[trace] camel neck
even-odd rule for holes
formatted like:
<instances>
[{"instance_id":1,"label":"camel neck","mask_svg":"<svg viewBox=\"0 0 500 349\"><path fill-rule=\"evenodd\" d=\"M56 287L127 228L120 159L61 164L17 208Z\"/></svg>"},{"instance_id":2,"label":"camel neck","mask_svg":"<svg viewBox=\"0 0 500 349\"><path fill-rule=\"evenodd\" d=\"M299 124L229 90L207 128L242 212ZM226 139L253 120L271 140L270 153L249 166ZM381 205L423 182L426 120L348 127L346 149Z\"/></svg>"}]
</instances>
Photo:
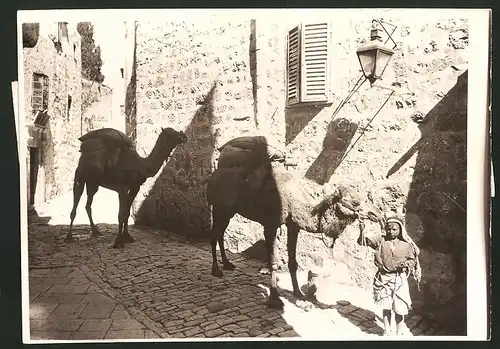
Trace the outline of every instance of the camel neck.
<instances>
[{"instance_id":1,"label":"camel neck","mask_svg":"<svg viewBox=\"0 0 500 349\"><path fill-rule=\"evenodd\" d=\"M160 140L158 139L150 154L143 160L146 162L146 172L148 177L152 177L158 172L162 165L164 161L168 158L172 151L174 147L170 145L161 144Z\"/></svg>"},{"instance_id":2,"label":"camel neck","mask_svg":"<svg viewBox=\"0 0 500 349\"><path fill-rule=\"evenodd\" d=\"M320 233L319 228L319 218L317 214L312 214L313 209L313 205L307 202L297 200L293 203L296 208L295 220L299 227L303 230L313 233Z\"/></svg>"}]
</instances>

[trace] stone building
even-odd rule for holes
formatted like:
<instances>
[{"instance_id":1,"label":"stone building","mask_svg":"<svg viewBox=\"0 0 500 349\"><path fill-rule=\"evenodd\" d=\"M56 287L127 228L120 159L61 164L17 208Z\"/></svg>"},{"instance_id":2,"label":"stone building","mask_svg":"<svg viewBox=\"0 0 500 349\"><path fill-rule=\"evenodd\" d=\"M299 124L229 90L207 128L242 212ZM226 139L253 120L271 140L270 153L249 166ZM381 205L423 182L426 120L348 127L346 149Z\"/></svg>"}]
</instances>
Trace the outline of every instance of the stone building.
<instances>
[{"instance_id":1,"label":"stone building","mask_svg":"<svg viewBox=\"0 0 500 349\"><path fill-rule=\"evenodd\" d=\"M26 161L27 167L27 194L28 206L42 203L70 191L72 187L74 171L78 161L80 143L77 138L90 130L108 125L112 117L111 89L102 84L82 78L81 39L76 27L76 23L56 22L52 23L42 22L40 23L24 23L22 27L23 45L24 95L24 122L28 137L25 141L28 148Z\"/></svg>"},{"instance_id":2,"label":"stone building","mask_svg":"<svg viewBox=\"0 0 500 349\"><path fill-rule=\"evenodd\" d=\"M373 13L359 12L352 15L333 18L308 18L307 14L285 16L283 21L265 15L254 19L239 15L208 15L176 21L139 22L136 28L134 49L126 102L127 131L135 140L138 152L145 156L152 148L161 125L185 130L189 141L178 148L163 169L143 186L134 204L133 213L137 222L161 227L193 236L204 236L210 229L210 213L205 196L206 184L217 157L217 148L235 136L262 134L285 147L288 154L299 161L294 171L303 181L313 196L318 197L332 185L342 183L355 187L365 199L383 208L404 212L408 231L422 249L421 260L425 281L421 293L412 288L416 308L431 313L437 321L446 322L439 315L454 319L446 311L465 311L466 127L468 23L465 18L432 16L383 19L397 26L393 36L397 46L381 83L387 86L397 82L407 94L396 95L383 105L390 92L365 83L339 111L335 109L350 92L361 74L356 49L369 39ZM301 266L328 265L340 281L369 288L373 271L371 252L355 244L357 227L349 227L337 242L332 258L320 239L305 232L300 237L298 255ZM262 237L261 226L236 216L230 224L225 238L230 249L241 251L248 249ZM287 62L287 45L295 45L305 55L313 51L320 57L320 83L304 63L298 73ZM449 333L464 333L465 318L456 316ZM321 42L307 41L308 31L318 34ZM293 74L299 74L302 84L294 84ZM293 41L295 34L301 37L299 44ZM316 90L321 97L313 98Z\"/></svg>"},{"instance_id":3,"label":"stone building","mask_svg":"<svg viewBox=\"0 0 500 349\"><path fill-rule=\"evenodd\" d=\"M25 124L29 131L27 160L28 200L29 204L41 203L69 190L72 184L72 172L77 161L78 145L75 141L82 131L81 113L82 93L81 64L81 40L75 25L62 22L54 23L23 23L24 102Z\"/></svg>"}]
</instances>

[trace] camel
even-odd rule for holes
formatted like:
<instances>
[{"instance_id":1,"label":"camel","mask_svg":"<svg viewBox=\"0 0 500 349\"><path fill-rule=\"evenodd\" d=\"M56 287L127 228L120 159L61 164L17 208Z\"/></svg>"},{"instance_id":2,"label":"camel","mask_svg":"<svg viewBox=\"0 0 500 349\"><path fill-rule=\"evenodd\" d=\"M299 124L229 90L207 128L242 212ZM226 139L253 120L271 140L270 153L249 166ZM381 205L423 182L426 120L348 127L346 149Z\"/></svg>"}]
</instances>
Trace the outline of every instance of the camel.
<instances>
[{"instance_id":1,"label":"camel","mask_svg":"<svg viewBox=\"0 0 500 349\"><path fill-rule=\"evenodd\" d=\"M100 186L117 192L119 196L118 232L112 248L123 248L125 243L129 243L135 241L128 232L128 221L131 206L141 186L147 178L153 177L167 160L176 146L187 141L185 134L181 131L177 131L171 128L162 128L155 145L149 155L143 158L136 152L130 139L120 131L110 128L105 128L97 130L93 130L78 139L82 142L80 149L81 155L74 175L73 194L74 202L70 216L71 222L65 241L73 241L72 231L77 207L85 187L87 191L87 202L85 207L91 226L92 236L97 237L100 233L93 221L91 208L94 196Z\"/></svg>"},{"instance_id":2,"label":"camel","mask_svg":"<svg viewBox=\"0 0 500 349\"><path fill-rule=\"evenodd\" d=\"M240 137L233 140L222 146L219 161L230 156L224 156L225 149L240 147L243 160L241 166L234 162L227 166L220 166L211 174L207 186L207 200L212 209L212 230L211 234L212 260L212 275L222 278L223 274L218 265L216 254L217 241L221 252L223 269L231 270L236 267L228 260L224 246L224 233L232 217L237 213L246 218L259 223L263 226L271 281L270 294L267 303L270 308L283 309L283 303L279 297L276 278L277 266L277 247L276 242L277 230L285 224L287 231L288 267L292 282L294 298L304 299L304 295L300 290L297 279L298 264L296 260L296 250L298 234L301 229L312 233L325 234L335 240L343 231L347 225L352 223L357 219L363 220L367 218L372 220L373 215L360 211L360 201L353 189L340 185L318 203L301 187L281 162L270 160L269 154L253 154L252 160L261 157L262 161L257 165L258 161L252 161L257 168L254 172L248 170L244 163L250 163L249 156L257 147L250 149L245 145L241 146ZM232 159L236 158L237 151L233 151ZM251 143L251 137L246 137L247 143Z\"/></svg>"}]
</instances>

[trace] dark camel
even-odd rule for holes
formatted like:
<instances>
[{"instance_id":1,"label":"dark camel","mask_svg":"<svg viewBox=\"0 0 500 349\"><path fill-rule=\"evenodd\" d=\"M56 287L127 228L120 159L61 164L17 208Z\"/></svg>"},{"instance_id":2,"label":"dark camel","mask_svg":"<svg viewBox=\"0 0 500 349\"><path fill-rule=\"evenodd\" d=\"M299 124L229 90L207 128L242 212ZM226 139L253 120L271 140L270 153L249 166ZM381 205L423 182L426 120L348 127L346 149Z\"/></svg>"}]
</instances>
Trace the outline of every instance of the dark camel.
<instances>
[{"instance_id":1,"label":"dark camel","mask_svg":"<svg viewBox=\"0 0 500 349\"><path fill-rule=\"evenodd\" d=\"M360 201L355 197L356 193L347 187L339 186L333 194L328 195L317 204L313 203L312 197L301 189L301 185L294 180L292 176L282 164L274 162L266 164L268 175L263 185L253 183L258 180L257 176L244 178L240 169L236 168L219 168L212 173L207 186L207 199L212 208L213 219L211 244L213 261L212 274L221 278L223 274L218 265L216 254L216 246L218 241L222 258L223 269L231 270L236 267L227 259L224 246L224 233L232 217L237 213L247 218L263 225L268 259L268 264L271 277L271 286L268 307L280 309L284 306L278 294L276 277L277 267L277 253L276 236L277 230L284 224L287 229L287 239L288 267L292 282L294 296L300 299L304 298L297 281L297 274L298 264L296 260L296 250L298 234L301 229L313 233L323 233L335 240L343 231L347 225L353 222L359 217L371 217L360 212Z\"/></svg>"},{"instance_id":2,"label":"dark camel","mask_svg":"<svg viewBox=\"0 0 500 349\"><path fill-rule=\"evenodd\" d=\"M178 145L187 141L185 134L181 131L177 131L171 128L163 128L150 154L144 158L139 155L132 146L130 140L121 132L111 129L103 129L90 132L80 138L82 142L80 150L81 154L78 165L75 172L73 190L74 201L73 208L70 215L71 221L66 241L71 241L73 224L76 214L76 210L85 186L87 190L87 202L85 207L90 221L92 236L96 236L100 234L93 221L91 208L94 196L100 186L115 191L119 194L118 232L113 247L118 248L123 248L125 243L133 242L134 240L128 232L128 221L131 206L141 186L147 178L154 176L168 159L174 148ZM98 131L107 131L111 131L125 138L121 145L115 140L114 151L119 151L119 156L109 152L111 142L103 138ZM105 165L109 162L112 163L115 162L114 166ZM110 157L116 160L109 161Z\"/></svg>"}]
</instances>

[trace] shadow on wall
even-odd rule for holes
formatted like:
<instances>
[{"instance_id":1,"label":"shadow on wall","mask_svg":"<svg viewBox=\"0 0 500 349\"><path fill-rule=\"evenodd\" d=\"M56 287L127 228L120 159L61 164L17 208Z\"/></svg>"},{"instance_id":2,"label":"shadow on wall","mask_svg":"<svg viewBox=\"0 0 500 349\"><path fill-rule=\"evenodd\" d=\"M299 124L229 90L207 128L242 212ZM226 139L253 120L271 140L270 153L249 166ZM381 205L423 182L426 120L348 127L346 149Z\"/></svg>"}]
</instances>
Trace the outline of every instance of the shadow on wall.
<instances>
[{"instance_id":1,"label":"shadow on wall","mask_svg":"<svg viewBox=\"0 0 500 349\"><path fill-rule=\"evenodd\" d=\"M51 118L45 125L45 131L43 135L41 150L41 166L44 172L45 179L45 183L40 183L45 189L44 200L51 199L52 197L52 192L47 192L55 187L56 181L54 171L54 159L55 153L53 136L51 130L52 122Z\"/></svg>"},{"instance_id":2,"label":"shadow on wall","mask_svg":"<svg viewBox=\"0 0 500 349\"><path fill-rule=\"evenodd\" d=\"M214 150L215 139L212 126L213 118L213 100L216 86L215 82L212 87L199 103L200 105L188 127L184 131L188 139L187 143L181 145L176 148L151 189L147 197L138 208L135 219L136 223L183 233L191 237L202 236L211 228L211 214L206 199L206 185L212 170L212 157Z\"/></svg>"},{"instance_id":3,"label":"shadow on wall","mask_svg":"<svg viewBox=\"0 0 500 349\"><path fill-rule=\"evenodd\" d=\"M413 119L418 123L422 134L421 138L391 169L387 176L397 171L414 153L418 151L413 178L406 206L406 217L408 233L413 236L422 250L421 260L424 282L422 292L418 292L412 287L412 298L422 303L423 310L432 314L434 320L448 327L447 333L451 335L466 335L466 317L466 229L467 151L466 147L467 135L467 71L458 77L456 84L438 104L422 119ZM440 253L450 256L453 264L452 271L442 269L450 269L446 265L440 266L435 253ZM455 275L448 282L444 286L443 275L451 272ZM420 220L422 228L407 222L414 222ZM445 287L450 290L451 296L446 296Z\"/></svg>"},{"instance_id":4,"label":"shadow on wall","mask_svg":"<svg viewBox=\"0 0 500 349\"><path fill-rule=\"evenodd\" d=\"M28 152L29 160L26 162L29 163L29 167L27 167L28 171L27 171L29 178L28 182L29 184L29 202L31 206L37 203L35 199L39 173L39 169L42 164L41 164L39 155L40 149L36 147L28 147Z\"/></svg>"},{"instance_id":5,"label":"shadow on wall","mask_svg":"<svg viewBox=\"0 0 500 349\"><path fill-rule=\"evenodd\" d=\"M125 103L126 135L131 138L134 145L136 145L137 135L137 103L136 99L137 81L137 53L137 31L138 23L134 22L134 27L133 54L130 80L126 88Z\"/></svg>"},{"instance_id":6,"label":"shadow on wall","mask_svg":"<svg viewBox=\"0 0 500 349\"><path fill-rule=\"evenodd\" d=\"M323 149L317 158L306 172L305 177L314 181L321 185L327 183L339 165L350 143L358 128L358 124L351 121L345 118L339 118L330 123L323 144Z\"/></svg>"},{"instance_id":7,"label":"shadow on wall","mask_svg":"<svg viewBox=\"0 0 500 349\"><path fill-rule=\"evenodd\" d=\"M285 144L287 145L292 142L295 138L306 126L310 121L324 109L324 106L298 106L294 107L285 109L285 122L286 126L285 137Z\"/></svg>"}]
</instances>

